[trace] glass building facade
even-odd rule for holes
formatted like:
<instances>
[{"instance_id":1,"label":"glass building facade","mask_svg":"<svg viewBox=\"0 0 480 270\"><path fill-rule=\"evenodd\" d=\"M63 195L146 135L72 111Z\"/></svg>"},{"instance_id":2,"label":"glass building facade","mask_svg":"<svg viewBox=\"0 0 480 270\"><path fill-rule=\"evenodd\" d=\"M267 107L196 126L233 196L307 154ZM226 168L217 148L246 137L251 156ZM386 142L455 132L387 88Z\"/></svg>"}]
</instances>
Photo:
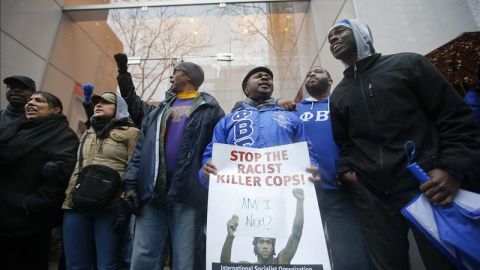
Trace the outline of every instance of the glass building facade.
<instances>
[{"instance_id":1,"label":"glass building facade","mask_svg":"<svg viewBox=\"0 0 480 270\"><path fill-rule=\"evenodd\" d=\"M1 0L1 38L0 71L1 79L14 74L23 74L29 76L37 82L37 88L54 93L62 99L72 128L81 131L81 123L86 120L82 105L81 83L94 83L96 93L117 89L114 53L125 52L130 58L130 66L137 92L145 101L160 102L169 86L168 80L175 64L181 61L190 61L199 64L205 71L205 82L199 89L215 96L225 111L230 111L235 102L245 98L240 84L247 71L258 65L268 66L274 73L274 97L293 99L301 89L305 75L311 66L320 65L328 69L332 75L335 85L342 77L343 65L331 56L326 38L329 28L340 18L363 18L371 26L377 51L384 53L411 51L425 54L465 31L479 31L479 4L471 0L410 1L356 0L319 0L287 1L281 0L259 1L162 0L154 1L121 0ZM5 85L1 84L0 107L4 108L7 104L5 97Z\"/></svg>"}]
</instances>

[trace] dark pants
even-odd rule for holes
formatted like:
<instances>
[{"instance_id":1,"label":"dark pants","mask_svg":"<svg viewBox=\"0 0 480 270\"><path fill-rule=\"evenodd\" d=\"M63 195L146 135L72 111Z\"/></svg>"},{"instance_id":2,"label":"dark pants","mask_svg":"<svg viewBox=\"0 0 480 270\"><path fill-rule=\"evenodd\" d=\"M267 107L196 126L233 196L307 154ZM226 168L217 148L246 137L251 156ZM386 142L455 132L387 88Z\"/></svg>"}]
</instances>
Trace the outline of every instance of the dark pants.
<instances>
[{"instance_id":1,"label":"dark pants","mask_svg":"<svg viewBox=\"0 0 480 270\"><path fill-rule=\"evenodd\" d=\"M411 229L412 231L425 267L429 270L437 270L456 269L448 260L448 259L435 248L424 235L420 233L417 229L402 216L400 212L401 208L409 202L418 191L415 190L408 192L397 194L391 194L383 196L374 194L358 182L356 183L347 185L353 196L357 207L367 244L367 248L369 252L374 265L374 269L391 270L406 270L410 269L409 255L408 251L409 247L409 243L407 238L408 230Z\"/></svg>"},{"instance_id":2,"label":"dark pants","mask_svg":"<svg viewBox=\"0 0 480 270\"><path fill-rule=\"evenodd\" d=\"M333 270L369 270L373 267L368 255L359 219L355 209L355 204L349 193L344 190L335 190L317 189L318 202L320 209L329 251Z\"/></svg>"},{"instance_id":3,"label":"dark pants","mask_svg":"<svg viewBox=\"0 0 480 270\"><path fill-rule=\"evenodd\" d=\"M0 268L6 270L48 270L51 235L51 231L47 231L32 235L17 237L0 237Z\"/></svg>"}]
</instances>

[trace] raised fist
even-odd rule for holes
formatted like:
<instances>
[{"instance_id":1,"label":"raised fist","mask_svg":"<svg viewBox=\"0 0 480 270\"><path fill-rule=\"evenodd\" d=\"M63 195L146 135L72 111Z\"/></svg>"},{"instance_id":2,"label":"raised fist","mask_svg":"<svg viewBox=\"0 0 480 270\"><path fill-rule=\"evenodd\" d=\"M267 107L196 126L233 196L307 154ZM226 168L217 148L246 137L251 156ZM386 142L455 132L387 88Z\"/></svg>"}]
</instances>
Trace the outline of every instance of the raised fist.
<instances>
[{"instance_id":1,"label":"raised fist","mask_svg":"<svg viewBox=\"0 0 480 270\"><path fill-rule=\"evenodd\" d=\"M93 97L94 85L92 84L82 84L83 93L85 102L87 102L91 101L92 95Z\"/></svg>"},{"instance_id":2,"label":"raised fist","mask_svg":"<svg viewBox=\"0 0 480 270\"><path fill-rule=\"evenodd\" d=\"M294 188L292 191L293 196L299 201L303 201L304 199L304 193L303 189L298 188Z\"/></svg>"},{"instance_id":3,"label":"raised fist","mask_svg":"<svg viewBox=\"0 0 480 270\"><path fill-rule=\"evenodd\" d=\"M238 225L238 219L239 219L237 215L233 215L231 219L227 222L227 228L228 236L234 237L235 236L234 233L235 232Z\"/></svg>"},{"instance_id":4,"label":"raised fist","mask_svg":"<svg viewBox=\"0 0 480 270\"><path fill-rule=\"evenodd\" d=\"M116 62L118 70L119 73L123 73L127 72L128 66L127 67L128 62L128 58L126 54L122 53L118 53L114 55L114 58Z\"/></svg>"}]
</instances>

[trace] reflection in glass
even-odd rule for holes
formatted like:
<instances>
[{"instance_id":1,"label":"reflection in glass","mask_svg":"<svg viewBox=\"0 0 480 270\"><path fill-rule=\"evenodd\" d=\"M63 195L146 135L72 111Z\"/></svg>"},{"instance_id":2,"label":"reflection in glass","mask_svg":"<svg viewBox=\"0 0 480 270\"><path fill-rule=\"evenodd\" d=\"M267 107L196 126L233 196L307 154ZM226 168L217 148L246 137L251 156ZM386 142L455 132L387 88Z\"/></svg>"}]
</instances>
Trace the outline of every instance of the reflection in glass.
<instances>
[{"instance_id":1,"label":"reflection in glass","mask_svg":"<svg viewBox=\"0 0 480 270\"><path fill-rule=\"evenodd\" d=\"M244 98L240 83L243 77L253 66L262 65L269 66L275 73L275 97L284 96L291 99L300 86L305 73L315 56L316 50L314 33L304 32L313 27L305 27L309 22L307 13L309 2L300 1L292 2L227 4L223 6L213 5L170 7L156 7L128 9L110 9L107 22L123 44L125 53L129 56L141 57L140 64L130 66L129 70L133 75L138 94L145 100L161 100L169 86L169 77L172 73L174 64L180 61L192 61L202 66L205 70L206 80L200 89L214 95L225 109L229 110L236 101Z\"/></svg>"}]
</instances>

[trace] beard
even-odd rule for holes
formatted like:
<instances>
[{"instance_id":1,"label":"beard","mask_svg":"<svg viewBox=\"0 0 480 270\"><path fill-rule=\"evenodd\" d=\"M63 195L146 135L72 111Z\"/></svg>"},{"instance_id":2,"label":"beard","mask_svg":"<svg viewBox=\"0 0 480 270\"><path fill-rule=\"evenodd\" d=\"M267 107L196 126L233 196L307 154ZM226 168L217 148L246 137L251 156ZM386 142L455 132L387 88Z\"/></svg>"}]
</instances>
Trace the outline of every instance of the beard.
<instances>
[{"instance_id":1,"label":"beard","mask_svg":"<svg viewBox=\"0 0 480 270\"><path fill-rule=\"evenodd\" d=\"M310 96L316 96L326 94L329 88L329 83L328 79L323 79L318 81L317 80L314 84L308 85L310 84L306 84L306 89Z\"/></svg>"}]
</instances>

